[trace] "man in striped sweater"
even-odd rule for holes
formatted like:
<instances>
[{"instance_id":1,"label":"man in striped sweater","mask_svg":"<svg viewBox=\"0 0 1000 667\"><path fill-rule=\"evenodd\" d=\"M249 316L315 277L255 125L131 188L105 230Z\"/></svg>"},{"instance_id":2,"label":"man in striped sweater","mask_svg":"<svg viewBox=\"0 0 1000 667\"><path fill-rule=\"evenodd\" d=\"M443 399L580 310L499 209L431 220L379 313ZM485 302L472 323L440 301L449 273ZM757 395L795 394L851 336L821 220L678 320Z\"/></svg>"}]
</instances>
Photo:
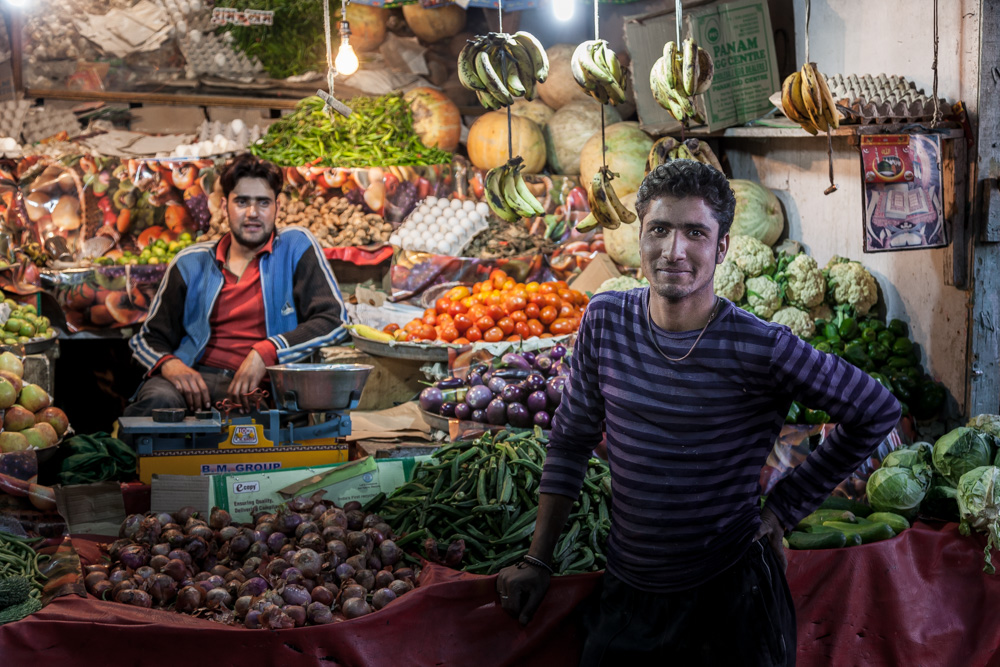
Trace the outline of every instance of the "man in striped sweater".
<instances>
[{"instance_id":1,"label":"man in striped sweater","mask_svg":"<svg viewBox=\"0 0 1000 667\"><path fill-rule=\"evenodd\" d=\"M795 615L784 574L783 534L821 503L831 490L868 457L899 420L900 408L893 396L865 373L837 357L817 351L781 325L763 321L713 294L713 275L727 250L736 200L723 174L697 162L681 160L658 167L646 177L637 195L642 269L651 287L598 295L590 302L580 327L564 396L555 416L541 487L538 518L531 549L523 562L502 571L496 584L503 608L526 624L547 591L555 543L580 492L589 457L606 432L613 496L607 567L598 591L583 615L586 634L582 665L617 664L634 658L648 664L725 666L793 665L795 658ZM759 474L793 400L827 411L837 424L826 440L774 488L761 511Z\"/></svg>"},{"instance_id":2,"label":"man in striped sweater","mask_svg":"<svg viewBox=\"0 0 1000 667\"><path fill-rule=\"evenodd\" d=\"M236 157L220 175L230 231L216 243L198 243L180 252L169 266L141 330L129 341L136 360L147 369L146 377L124 416L148 416L156 408L204 409L226 397L250 411L250 402L246 395L260 385L269 365L295 361L347 337L343 326L344 304L337 282L317 240L304 228L290 227L276 232L275 225L283 177L279 168L248 153Z\"/></svg>"}]
</instances>

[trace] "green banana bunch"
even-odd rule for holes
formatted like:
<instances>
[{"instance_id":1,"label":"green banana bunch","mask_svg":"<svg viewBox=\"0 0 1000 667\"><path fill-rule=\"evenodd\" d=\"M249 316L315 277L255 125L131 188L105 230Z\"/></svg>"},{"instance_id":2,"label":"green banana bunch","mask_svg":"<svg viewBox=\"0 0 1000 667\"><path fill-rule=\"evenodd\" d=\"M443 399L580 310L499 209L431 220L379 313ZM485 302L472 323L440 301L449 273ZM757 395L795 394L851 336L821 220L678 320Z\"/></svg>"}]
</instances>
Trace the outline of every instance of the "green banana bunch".
<instances>
[{"instance_id":1,"label":"green banana bunch","mask_svg":"<svg viewBox=\"0 0 1000 667\"><path fill-rule=\"evenodd\" d=\"M713 167L723 173L722 166L713 151L707 143L696 138L690 138L682 142L670 137L663 137L655 142L647 158L646 169L647 174L658 166L677 159L685 159L694 160Z\"/></svg>"},{"instance_id":2,"label":"green banana bunch","mask_svg":"<svg viewBox=\"0 0 1000 667\"><path fill-rule=\"evenodd\" d=\"M495 110L513 103L515 97L521 97L530 101L536 98L536 84L545 81L548 75L549 64L545 51L538 40L529 33L520 31L512 35L504 33L490 33L478 36L466 43L458 57L458 77L464 87L475 92L482 105L489 110Z\"/></svg>"},{"instance_id":3,"label":"green banana bunch","mask_svg":"<svg viewBox=\"0 0 1000 667\"><path fill-rule=\"evenodd\" d=\"M617 105L625 102L626 74L617 57L604 40L588 40L578 45L571 59L571 70L576 81L589 94L603 104Z\"/></svg>"},{"instance_id":4,"label":"green banana bunch","mask_svg":"<svg viewBox=\"0 0 1000 667\"><path fill-rule=\"evenodd\" d=\"M618 175L611 172L607 166L602 166L593 177L588 194L588 201L590 208L590 213L576 225L576 230L582 233L594 228L599 225L606 229L617 229L622 223L631 225L636 219L636 215L620 201L610 182Z\"/></svg>"},{"instance_id":5,"label":"green banana bunch","mask_svg":"<svg viewBox=\"0 0 1000 667\"><path fill-rule=\"evenodd\" d=\"M487 202L492 211L500 218L508 222L514 222L524 217L533 217L545 214L545 209L528 188L521 173L523 157L517 156L500 166L490 170L485 177L485 190Z\"/></svg>"},{"instance_id":6,"label":"green banana bunch","mask_svg":"<svg viewBox=\"0 0 1000 667\"><path fill-rule=\"evenodd\" d=\"M699 47L691 38L684 40L680 48L673 40L666 43L663 50L663 56L656 61L650 71L650 84L653 95L657 102L677 120L683 122L688 119L700 123L704 122L693 102L693 96L706 92L710 88L714 74L714 63L709 53Z\"/></svg>"}]
</instances>

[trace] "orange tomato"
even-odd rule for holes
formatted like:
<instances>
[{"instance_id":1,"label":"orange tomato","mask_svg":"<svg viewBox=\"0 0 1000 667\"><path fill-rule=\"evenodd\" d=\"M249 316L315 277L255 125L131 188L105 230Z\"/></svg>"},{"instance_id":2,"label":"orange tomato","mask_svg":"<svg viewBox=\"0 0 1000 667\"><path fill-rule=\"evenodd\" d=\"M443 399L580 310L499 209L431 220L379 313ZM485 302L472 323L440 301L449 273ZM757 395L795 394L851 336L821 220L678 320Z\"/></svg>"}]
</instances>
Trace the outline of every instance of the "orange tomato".
<instances>
[{"instance_id":1,"label":"orange tomato","mask_svg":"<svg viewBox=\"0 0 1000 667\"><path fill-rule=\"evenodd\" d=\"M450 302L449 306L447 311L450 316L454 317L469 310L469 305L468 307L463 299L462 301L456 301Z\"/></svg>"},{"instance_id":2,"label":"orange tomato","mask_svg":"<svg viewBox=\"0 0 1000 667\"><path fill-rule=\"evenodd\" d=\"M540 312L540 308L537 303L528 303L525 308L524 311L526 315L529 319L538 319Z\"/></svg>"},{"instance_id":3,"label":"orange tomato","mask_svg":"<svg viewBox=\"0 0 1000 667\"><path fill-rule=\"evenodd\" d=\"M487 342L498 342L502 340L504 336L503 332L498 326L494 326L486 330L483 334L483 340Z\"/></svg>"},{"instance_id":4,"label":"orange tomato","mask_svg":"<svg viewBox=\"0 0 1000 667\"><path fill-rule=\"evenodd\" d=\"M451 288L445 295L449 300L459 300L470 296L471 290L466 286L462 285Z\"/></svg>"},{"instance_id":5,"label":"orange tomato","mask_svg":"<svg viewBox=\"0 0 1000 667\"><path fill-rule=\"evenodd\" d=\"M515 323L522 322L526 322L528 318L524 311L517 310L510 313L509 316Z\"/></svg>"},{"instance_id":6,"label":"orange tomato","mask_svg":"<svg viewBox=\"0 0 1000 667\"><path fill-rule=\"evenodd\" d=\"M473 343L478 341L482 339L482 334L480 329L476 326L472 326L465 331L465 336L469 341Z\"/></svg>"},{"instance_id":7,"label":"orange tomato","mask_svg":"<svg viewBox=\"0 0 1000 667\"><path fill-rule=\"evenodd\" d=\"M539 336L539 337L543 339L546 339L551 338L554 336L550 333L544 333Z\"/></svg>"},{"instance_id":8,"label":"orange tomato","mask_svg":"<svg viewBox=\"0 0 1000 667\"><path fill-rule=\"evenodd\" d=\"M473 285L473 286L471 291L473 295L478 294L482 289L482 283L478 282Z\"/></svg>"},{"instance_id":9,"label":"orange tomato","mask_svg":"<svg viewBox=\"0 0 1000 667\"><path fill-rule=\"evenodd\" d=\"M502 272L494 272L494 275L492 279L493 288L496 290L502 289L505 283L508 279L506 275Z\"/></svg>"},{"instance_id":10,"label":"orange tomato","mask_svg":"<svg viewBox=\"0 0 1000 667\"><path fill-rule=\"evenodd\" d=\"M419 319L414 319L405 325L404 330L408 333L419 333L424 323Z\"/></svg>"},{"instance_id":11,"label":"orange tomato","mask_svg":"<svg viewBox=\"0 0 1000 667\"><path fill-rule=\"evenodd\" d=\"M520 337L525 338L529 337L531 334L530 329L526 321L520 321L515 323L515 331Z\"/></svg>"},{"instance_id":12,"label":"orange tomato","mask_svg":"<svg viewBox=\"0 0 1000 667\"><path fill-rule=\"evenodd\" d=\"M560 298L571 303L575 300L572 293L569 289L558 289L557 292Z\"/></svg>"},{"instance_id":13,"label":"orange tomato","mask_svg":"<svg viewBox=\"0 0 1000 667\"><path fill-rule=\"evenodd\" d=\"M406 342L419 342L421 339L419 335L411 333L406 335Z\"/></svg>"},{"instance_id":14,"label":"orange tomato","mask_svg":"<svg viewBox=\"0 0 1000 667\"><path fill-rule=\"evenodd\" d=\"M541 309L538 320L539 319L543 324L548 325L552 323L558 316L559 310L551 305L547 305Z\"/></svg>"},{"instance_id":15,"label":"orange tomato","mask_svg":"<svg viewBox=\"0 0 1000 667\"><path fill-rule=\"evenodd\" d=\"M565 280L558 280L553 282L553 285L558 289L568 289L568 285Z\"/></svg>"},{"instance_id":16,"label":"orange tomato","mask_svg":"<svg viewBox=\"0 0 1000 667\"><path fill-rule=\"evenodd\" d=\"M566 318L558 318L549 325L550 332L555 335L563 335L571 333L575 330L574 322Z\"/></svg>"},{"instance_id":17,"label":"orange tomato","mask_svg":"<svg viewBox=\"0 0 1000 667\"><path fill-rule=\"evenodd\" d=\"M463 345L468 345L470 342L467 338L463 337L459 337L452 341L454 344Z\"/></svg>"},{"instance_id":18,"label":"orange tomato","mask_svg":"<svg viewBox=\"0 0 1000 667\"><path fill-rule=\"evenodd\" d=\"M446 312L438 315L437 318L437 325L444 325L453 323L453 317Z\"/></svg>"},{"instance_id":19,"label":"orange tomato","mask_svg":"<svg viewBox=\"0 0 1000 667\"><path fill-rule=\"evenodd\" d=\"M478 302L478 298L473 296L469 296L461 299L455 302L463 306L467 309L470 308Z\"/></svg>"},{"instance_id":20,"label":"orange tomato","mask_svg":"<svg viewBox=\"0 0 1000 667\"><path fill-rule=\"evenodd\" d=\"M451 300L444 297L438 298L435 303L435 309L438 314L442 313L447 312L450 306L453 302Z\"/></svg>"},{"instance_id":21,"label":"orange tomato","mask_svg":"<svg viewBox=\"0 0 1000 667\"><path fill-rule=\"evenodd\" d=\"M502 330L505 335L510 335L514 331L515 327L515 323L510 317L504 317L496 322L496 326L497 326Z\"/></svg>"},{"instance_id":22,"label":"orange tomato","mask_svg":"<svg viewBox=\"0 0 1000 667\"><path fill-rule=\"evenodd\" d=\"M454 317L454 325L458 332L464 332L472 326L473 326L473 321L468 314L460 314Z\"/></svg>"},{"instance_id":23,"label":"orange tomato","mask_svg":"<svg viewBox=\"0 0 1000 667\"><path fill-rule=\"evenodd\" d=\"M539 292L545 294L550 294L556 291L556 288L553 283L549 282L544 282L539 287Z\"/></svg>"},{"instance_id":24,"label":"orange tomato","mask_svg":"<svg viewBox=\"0 0 1000 667\"><path fill-rule=\"evenodd\" d=\"M437 324L437 319L436 315L432 314L427 314L422 318L422 322L426 325L430 325L432 327Z\"/></svg>"},{"instance_id":25,"label":"orange tomato","mask_svg":"<svg viewBox=\"0 0 1000 667\"><path fill-rule=\"evenodd\" d=\"M530 335L533 336L540 336L544 331L544 325L537 319L529 319L527 323Z\"/></svg>"},{"instance_id":26,"label":"orange tomato","mask_svg":"<svg viewBox=\"0 0 1000 667\"><path fill-rule=\"evenodd\" d=\"M538 293L540 286L539 282L533 281L526 284L525 287L526 291L530 293Z\"/></svg>"},{"instance_id":27,"label":"orange tomato","mask_svg":"<svg viewBox=\"0 0 1000 667\"><path fill-rule=\"evenodd\" d=\"M435 340L437 337L437 332L434 327L425 323L419 333L419 337L426 340Z\"/></svg>"},{"instance_id":28,"label":"orange tomato","mask_svg":"<svg viewBox=\"0 0 1000 667\"><path fill-rule=\"evenodd\" d=\"M564 302L564 303L559 310L559 317L564 318L572 318L576 311L573 306L569 304Z\"/></svg>"},{"instance_id":29,"label":"orange tomato","mask_svg":"<svg viewBox=\"0 0 1000 667\"><path fill-rule=\"evenodd\" d=\"M575 290L570 290L573 296L573 300L574 304L578 306L582 306L586 305L587 301L587 296L583 293L579 291Z\"/></svg>"},{"instance_id":30,"label":"orange tomato","mask_svg":"<svg viewBox=\"0 0 1000 667\"><path fill-rule=\"evenodd\" d=\"M487 314L487 308L481 304L477 304L467 310L466 314L473 321L486 314Z\"/></svg>"},{"instance_id":31,"label":"orange tomato","mask_svg":"<svg viewBox=\"0 0 1000 667\"><path fill-rule=\"evenodd\" d=\"M496 291L491 292L485 302L488 305L500 305L502 301L502 296L501 292L494 290Z\"/></svg>"},{"instance_id":32,"label":"orange tomato","mask_svg":"<svg viewBox=\"0 0 1000 667\"><path fill-rule=\"evenodd\" d=\"M439 338L446 342L452 342L458 338L458 333L457 329L453 326L443 326L439 332Z\"/></svg>"},{"instance_id":33,"label":"orange tomato","mask_svg":"<svg viewBox=\"0 0 1000 667\"><path fill-rule=\"evenodd\" d=\"M432 308L426 308L423 314L424 317L431 316L436 316L436 311Z\"/></svg>"},{"instance_id":34,"label":"orange tomato","mask_svg":"<svg viewBox=\"0 0 1000 667\"><path fill-rule=\"evenodd\" d=\"M385 333L393 333L400 329L399 324L391 323L385 326L382 331Z\"/></svg>"},{"instance_id":35,"label":"orange tomato","mask_svg":"<svg viewBox=\"0 0 1000 667\"><path fill-rule=\"evenodd\" d=\"M508 291L513 289L517 285L516 281L512 278L508 278L504 281L501 289Z\"/></svg>"},{"instance_id":36,"label":"orange tomato","mask_svg":"<svg viewBox=\"0 0 1000 667\"><path fill-rule=\"evenodd\" d=\"M404 329L399 329L393 333L394 340L399 341L406 341L411 334L407 333Z\"/></svg>"},{"instance_id":37,"label":"orange tomato","mask_svg":"<svg viewBox=\"0 0 1000 667\"><path fill-rule=\"evenodd\" d=\"M475 326L481 330L484 334L489 329L495 326L495 320L488 316L483 316L475 321Z\"/></svg>"},{"instance_id":38,"label":"orange tomato","mask_svg":"<svg viewBox=\"0 0 1000 667\"><path fill-rule=\"evenodd\" d=\"M503 270L497 269L493 269L489 275L489 279L495 282L498 278L501 282L507 279L507 274Z\"/></svg>"},{"instance_id":39,"label":"orange tomato","mask_svg":"<svg viewBox=\"0 0 1000 667\"><path fill-rule=\"evenodd\" d=\"M507 340L505 341L512 342L518 342L522 340L521 336L517 334L514 334L505 339Z\"/></svg>"},{"instance_id":40,"label":"orange tomato","mask_svg":"<svg viewBox=\"0 0 1000 667\"><path fill-rule=\"evenodd\" d=\"M504 303L505 310L509 314L515 311L523 311L527 305L527 302L524 296L513 295L507 297Z\"/></svg>"}]
</instances>

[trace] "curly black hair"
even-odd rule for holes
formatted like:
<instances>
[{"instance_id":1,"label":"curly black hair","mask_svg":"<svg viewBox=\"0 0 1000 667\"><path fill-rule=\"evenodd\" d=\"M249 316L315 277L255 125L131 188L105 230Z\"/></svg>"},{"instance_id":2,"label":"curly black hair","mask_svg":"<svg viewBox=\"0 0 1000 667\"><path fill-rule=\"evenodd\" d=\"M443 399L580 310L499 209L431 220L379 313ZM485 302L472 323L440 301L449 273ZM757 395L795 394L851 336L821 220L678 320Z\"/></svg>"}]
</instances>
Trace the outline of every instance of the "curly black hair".
<instances>
[{"instance_id":1,"label":"curly black hair","mask_svg":"<svg viewBox=\"0 0 1000 667\"><path fill-rule=\"evenodd\" d=\"M236 156L233 160L226 165L220 176L220 182L224 197L228 199L230 194L240 180L244 178L259 178L265 180L274 193L275 199L280 194L284 179L281 169L269 161L259 159L250 153L246 152Z\"/></svg>"},{"instance_id":2,"label":"curly black hair","mask_svg":"<svg viewBox=\"0 0 1000 667\"><path fill-rule=\"evenodd\" d=\"M658 166L646 176L639 188L636 201L636 211L641 224L653 199L664 196L681 198L688 197L702 198L712 211L719 226L719 238L728 233L733 222L736 203L735 196L725 175L712 167L695 160L674 160Z\"/></svg>"}]
</instances>

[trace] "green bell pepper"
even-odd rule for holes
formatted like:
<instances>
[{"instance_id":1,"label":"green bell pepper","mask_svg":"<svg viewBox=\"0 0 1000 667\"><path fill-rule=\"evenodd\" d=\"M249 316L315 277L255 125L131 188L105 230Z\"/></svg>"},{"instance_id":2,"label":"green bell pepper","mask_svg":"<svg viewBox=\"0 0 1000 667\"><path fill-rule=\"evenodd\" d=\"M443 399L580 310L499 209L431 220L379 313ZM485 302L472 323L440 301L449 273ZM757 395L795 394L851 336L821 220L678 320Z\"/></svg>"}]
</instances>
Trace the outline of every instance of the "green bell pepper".
<instances>
[{"instance_id":1,"label":"green bell pepper","mask_svg":"<svg viewBox=\"0 0 1000 667\"><path fill-rule=\"evenodd\" d=\"M796 401L793 401L785 418L785 423L790 424L797 424L802 412L802 405Z\"/></svg>"},{"instance_id":2,"label":"green bell pepper","mask_svg":"<svg viewBox=\"0 0 1000 667\"><path fill-rule=\"evenodd\" d=\"M884 362L890 357L890 350L885 346L877 342L872 342L868 344L867 351L872 361L877 363Z\"/></svg>"},{"instance_id":3,"label":"green bell pepper","mask_svg":"<svg viewBox=\"0 0 1000 667\"><path fill-rule=\"evenodd\" d=\"M943 385L932 380L927 380L918 384L917 397L913 402L913 407L914 415L919 419L932 419L936 417L945 403L946 397L946 391Z\"/></svg>"},{"instance_id":4,"label":"green bell pepper","mask_svg":"<svg viewBox=\"0 0 1000 667\"><path fill-rule=\"evenodd\" d=\"M842 339L847 340L852 340L858 334L858 327L856 321L850 317L846 317L840 322L839 329L839 333Z\"/></svg>"},{"instance_id":5,"label":"green bell pepper","mask_svg":"<svg viewBox=\"0 0 1000 667\"><path fill-rule=\"evenodd\" d=\"M888 377L882 373L874 372L869 375L886 389L891 392L893 392L893 387Z\"/></svg>"},{"instance_id":6,"label":"green bell pepper","mask_svg":"<svg viewBox=\"0 0 1000 667\"><path fill-rule=\"evenodd\" d=\"M894 389L894 394L902 401L910 402L912 398L917 385L915 380L904 374L900 373L896 373L890 376L890 380Z\"/></svg>"},{"instance_id":7,"label":"green bell pepper","mask_svg":"<svg viewBox=\"0 0 1000 667\"><path fill-rule=\"evenodd\" d=\"M913 343L907 338L899 337L894 342L891 349L894 355L904 357L909 356L913 351Z\"/></svg>"},{"instance_id":8,"label":"green bell pepper","mask_svg":"<svg viewBox=\"0 0 1000 667\"><path fill-rule=\"evenodd\" d=\"M861 330L861 339L866 342L871 343L876 342L878 333L873 329L869 328Z\"/></svg>"},{"instance_id":9,"label":"green bell pepper","mask_svg":"<svg viewBox=\"0 0 1000 667\"><path fill-rule=\"evenodd\" d=\"M831 345L828 341L824 340L823 342L814 345L815 349L821 352L828 353L832 353L832 349Z\"/></svg>"},{"instance_id":10,"label":"green bell pepper","mask_svg":"<svg viewBox=\"0 0 1000 667\"><path fill-rule=\"evenodd\" d=\"M908 327L906 323L898 319L894 319L889 322L887 329L898 337L908 337Z\"/></svg>"},{"instance_id":11,"label":"green bell pepper","mask_svg":"<svg viewBox=\"0 0 1000 667\"><path fill-rule=\"evenodd\" d=\"M807 408L805 412L804 419L805 423L812 425L829 423L830 419L829 414L821 410L812 410Z\"/></svg>"},{"instance_id":12,"label":"green bell pepper","mask_svg":"<svg viewBox=\"0 0 1000 667\"><path fill-rule=\"evenodd\" d=\"M891 349L896 339L896 335L891 332L886 330L880 332L877 336L876 340L883 345Z\"/></svg>"},{"instance_id":13,"label":"green bell pepper","mask_svg":"<svg viewBox=\"0 0 1000 667\"><path fill-rule=\"evenodd\" d=\"M825 337L830 341L839 341L841 337L837 325L831 323L827 323L824 327L822 332Z\"/></svg>"},{"instance_id":14,"label":"green bell pepper","mask_svg":"<svg viewBox=\"0 0 1000 667\"><path fill-rule=\"evenodd\" d=\"M850 343L845 347L843 357L848 361L857 367L862 368L870 364L871 360L867 352L863 341L855 341Z\"/></svg>"},{"instance_id":15,"label":"green bell pepper","mask_svg":"<svg viewBox=\"0 0 1000 667\"><path fill-rule=\"evenodd\" d=\"M895 356L890 356L887 361L888 367L899 370L913 366L911 360L905 357Z\"/></svg>"}]
</instances>

